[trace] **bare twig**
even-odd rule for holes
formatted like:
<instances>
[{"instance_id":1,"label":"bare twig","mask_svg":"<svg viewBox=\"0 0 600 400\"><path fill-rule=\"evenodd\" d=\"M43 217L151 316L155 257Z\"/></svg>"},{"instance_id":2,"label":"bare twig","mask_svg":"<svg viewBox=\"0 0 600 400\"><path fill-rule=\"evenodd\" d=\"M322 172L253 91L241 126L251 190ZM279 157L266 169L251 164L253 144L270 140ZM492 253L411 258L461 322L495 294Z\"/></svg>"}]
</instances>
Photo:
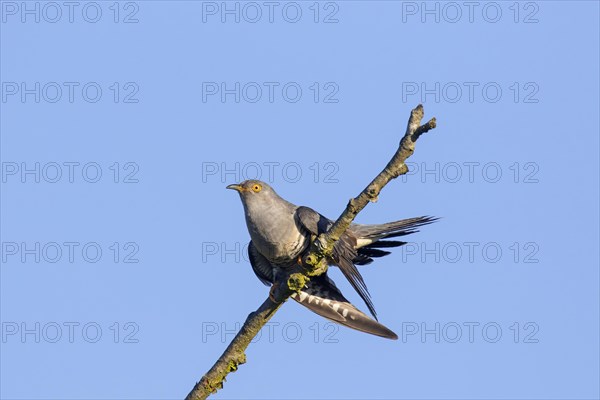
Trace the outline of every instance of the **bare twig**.
<instances>
[{"instance_id":1,"label":"bare twig","mask_svg":"<svg viewBox=\"0 0 600 400\"><path fill-rule=\"evenodd\" d=\"M279 308L291 295L304 287L306 281L312 276L322 274L327 268L327 255L331 254L336 241L344 234L360 211L370 202L376 201L381 191L391 180L409 172L405 162L413 153L417 139L424 133L436 127L435 117L422 126L421 124L424 114L423 106L419 104L411 113L405 134L401 140L398 149L386 166L356 198L351 199L343 212L328 231L313 240L310 249L303 258L303 264L291 269L275 283L275 289L270 297L254 312L249 315L241 329L222 355L208 372L204 375L187 396L185 400L197 400L204 399L222 387L228 373L237 370L238 366L246 362L245 350L253 339Z\"/></svg>"}]
</instances>

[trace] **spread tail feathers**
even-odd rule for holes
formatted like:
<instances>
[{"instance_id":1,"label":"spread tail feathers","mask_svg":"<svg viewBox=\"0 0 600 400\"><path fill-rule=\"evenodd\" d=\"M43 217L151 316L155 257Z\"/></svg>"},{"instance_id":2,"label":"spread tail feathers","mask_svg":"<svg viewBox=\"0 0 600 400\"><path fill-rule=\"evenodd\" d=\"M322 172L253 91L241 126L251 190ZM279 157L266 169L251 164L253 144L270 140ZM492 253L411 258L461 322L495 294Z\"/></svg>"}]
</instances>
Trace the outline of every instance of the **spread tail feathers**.
<instances>
[{"instance_id":1,"label":"spread tail feathers","mask_svg":"<svg viewBox=\"0 0 600 400\"><path fill-rule=\"evenodd\" d=\"M394 332L378 322L372 319L352 305L341 293L330 278L325 275L314 277L313 276L304 289L300 293L296 293L291 296L294 300L318 314L330 320L354 329L382 337L396 340L398 337Z\"/></svg>"},{"instance_id":2,"label":"spread tail feathers","mask_svg":"<svg viewBox=\"0 0 600 400\"><path fill-rule=\"evenodd\" d=\"M395 237L399 237L418 232L417 228L434 222L438 220L438 218L427 216L413 218L381 224L366 225L356 224L351 226L352 232L357 236L357 257L353 260L356 265L363 265L370 264L374 258L382 257L391 253L389 251L381 250L383 248L398 247L408 243L403 241L389 240L382 240Z\"/></svg>"},{"instance_id":3,"label":"spread tail feathers","mask_svg":"<svg viewBox=\"0 0 600 400\"><path fill-rule=\"evenodd\" d=\"M351 229L358 238L358 247L362 247L381 239L402 236L417 232L418 227L435 222L438 218L427 216L423 216L381 224L371 224L367 225L359 224L352 225Z\"/></svg>"}]
</instances>

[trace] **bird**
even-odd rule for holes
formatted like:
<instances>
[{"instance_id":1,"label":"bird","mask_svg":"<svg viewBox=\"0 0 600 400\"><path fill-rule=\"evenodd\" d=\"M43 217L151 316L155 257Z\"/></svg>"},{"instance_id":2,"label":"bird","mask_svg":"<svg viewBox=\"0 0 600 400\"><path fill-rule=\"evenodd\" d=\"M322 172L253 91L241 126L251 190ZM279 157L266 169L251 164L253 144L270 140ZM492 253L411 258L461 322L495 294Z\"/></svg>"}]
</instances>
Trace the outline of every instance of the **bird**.
<instances>
[{"instance_id":1,"label":"bird","mask_svg":"<svg viewBox=\"0 0 600 400\"><path fill-rule=\"evenodd\" d=\"M357 267L371 263L375 259L391 253L383 249L401 246L407 242L387 239L400 237L417 232L416 228L433 222L438 219L429 215L380 224L359 224L353 223L334 245L332 253L327 259L328 265L339 267L342 273L363 300L373 318L368 316L347 300L326 272L310 278L303 289L291 296L294 300L322 317L353 329L381 337L395 340L399 337L390 329L378 322L376 311L366 284ZM312 240L318 235L326 232L334 222L308 207L292 204L277 194L273 188L260 180L250 179L237 184L232 184L225 187L238 192L243 206L247 228L251 239L248 246L248 255L252 269L261 282L268 286L274 285L277 280L278 273L293 266L309 249Z\"/></svg>"}]
</instances>

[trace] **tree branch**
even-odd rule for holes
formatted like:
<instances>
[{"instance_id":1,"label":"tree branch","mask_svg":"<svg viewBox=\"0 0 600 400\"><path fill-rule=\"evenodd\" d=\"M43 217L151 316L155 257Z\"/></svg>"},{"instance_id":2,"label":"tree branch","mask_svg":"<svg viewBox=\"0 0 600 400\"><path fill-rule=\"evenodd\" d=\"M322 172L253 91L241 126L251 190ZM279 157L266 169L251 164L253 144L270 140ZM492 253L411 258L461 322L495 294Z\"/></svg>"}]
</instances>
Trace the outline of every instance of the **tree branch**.
<instances>
[{"instance_id":1,"label":"tree branch","mask_svg":"<svg viewBox=\"0 0 600 400\"><path fill-rule=\"evenodd\" d=\"M435 117L422 126L421 124L424 114L423 105L418 105L411 113L405 134L401 140L398 149L386 166L358 196L350 200L343 212L327 232L314 238L308 252L302 259L302 263L292 268L273 285L270 295L257 310L249 315L241 329L218 360L208 372L204 375L187 396L185 400L197 400L204 399L222 387L228 373L236 371L239 365L246 362L245 350L252 340L286 300L294 293L302 289L311 276L319 275L327 271L327 256L331 253L336 242L344 234L360 211L370 202L376 202L383 187L392 180L408 172L405 162L414 152L416 142L421 135L436 127Z\"/></svg>"}]
</instances>

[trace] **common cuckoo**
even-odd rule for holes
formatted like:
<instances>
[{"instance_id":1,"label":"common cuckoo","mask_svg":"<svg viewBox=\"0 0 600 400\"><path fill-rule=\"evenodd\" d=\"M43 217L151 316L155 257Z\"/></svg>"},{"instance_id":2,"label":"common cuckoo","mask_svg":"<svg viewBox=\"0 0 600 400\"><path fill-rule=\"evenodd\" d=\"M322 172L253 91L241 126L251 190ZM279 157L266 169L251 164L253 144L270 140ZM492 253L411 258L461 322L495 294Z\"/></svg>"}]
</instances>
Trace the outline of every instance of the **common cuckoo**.
<instances>
[{"instance_id":1,"label":"common cuckoo","mask_svg":"<svg viewBox=\"0 0 600 400\"><path fill-rule=\"evenodd\" d=\"M356 266L370 264L374 259L391 253L381 249L402 246L407 242L385 239L407 235L416 232L418 227L433 222L435 218L424 216L375 225L353 224L335 244L331 257L327 260L329 265L337 266L366 304L374 319L366 315L349 302L326 273L310 278L303 290L291 296L294 300L318 314L330 320L360 331L395 340L398 335L377 321L376 312L366 285ZM248 248L250 263L257 277L266 285L273 285L280 270L291 267L308 250L312 237L325 232L335 222L330 220L308 207L294 205L281 197L266 183L256 180L248 180L241 183L227 186L239 193L244 209L247 227L251 238Z\"/></svg>"}]
</instances>

